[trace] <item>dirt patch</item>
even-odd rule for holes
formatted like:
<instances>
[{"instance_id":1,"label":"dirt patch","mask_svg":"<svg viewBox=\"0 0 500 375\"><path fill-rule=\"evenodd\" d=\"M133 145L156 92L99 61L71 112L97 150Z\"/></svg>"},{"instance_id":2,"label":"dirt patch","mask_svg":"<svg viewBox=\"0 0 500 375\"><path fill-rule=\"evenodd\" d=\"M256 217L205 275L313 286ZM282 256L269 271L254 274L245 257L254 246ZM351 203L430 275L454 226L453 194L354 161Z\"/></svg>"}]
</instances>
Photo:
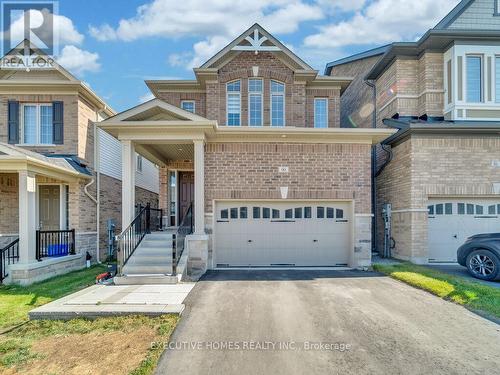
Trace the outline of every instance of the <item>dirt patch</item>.
<instances>
[{"instance_id":1,"label":"dirt patch","mask_svg":"<svg viewBox=\"0 0 500 375\"><path fill-rule=\"evenodd\" d=\"M83 375L90 374L94 375L101 374L126 374L135 369L146 356L147 351L157 335L155 329L150 327L141 327L130 332L117 331L102 333L74 334L63 336L54 336L35 341L32 347L33 352L41 354L43 358L35 360L18 370L18 374L34 375L47 374L68 374Z\"/></svg>"}]
</instances>

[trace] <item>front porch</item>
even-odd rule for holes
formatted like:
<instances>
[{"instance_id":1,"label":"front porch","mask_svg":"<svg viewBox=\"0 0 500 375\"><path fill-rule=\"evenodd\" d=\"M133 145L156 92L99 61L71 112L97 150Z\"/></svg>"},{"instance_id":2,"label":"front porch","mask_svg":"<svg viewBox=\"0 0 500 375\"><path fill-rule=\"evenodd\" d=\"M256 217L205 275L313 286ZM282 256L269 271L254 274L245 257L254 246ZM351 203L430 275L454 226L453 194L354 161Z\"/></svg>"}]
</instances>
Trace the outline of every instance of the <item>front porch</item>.
<instances>
[{"instance_id":1,"label":"front porch","mask_svg":"<svg viewBox=\"0 0 500 375\"><path fill-rule=\"evenodd\" d=\"M0 188L2 192L2 199L0 206L0 280L4 283L30 284L59 274L84 267L86 251L96 246L91 233L76 232L78 221L70 220L70 215L79 210L78 198L81 185L86 184L90 181L90 175L74 169L66 159L47 157L10 145L0 144Z\"/></svg>"}]
</instances>

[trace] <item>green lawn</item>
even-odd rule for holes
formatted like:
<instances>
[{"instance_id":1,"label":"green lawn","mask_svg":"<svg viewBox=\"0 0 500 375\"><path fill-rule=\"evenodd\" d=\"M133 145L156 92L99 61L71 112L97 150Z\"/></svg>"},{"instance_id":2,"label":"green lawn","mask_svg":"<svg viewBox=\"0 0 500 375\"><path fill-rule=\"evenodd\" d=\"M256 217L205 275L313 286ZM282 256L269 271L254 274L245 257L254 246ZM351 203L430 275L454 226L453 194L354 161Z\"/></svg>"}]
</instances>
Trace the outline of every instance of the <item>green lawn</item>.
<instances>
[{"instance_id":1,"label":"green lawn","mask_svg":"<svg viewBox=\"0 0 500 375\"><path fill-rule=\"evenodd\" d=\"M458 276L446 274L428 267L415 265L410 263L405 262L400 264L392 265L376 264L373 266L374 270L384 273L396 279L421 289L425 290L442 298L465 306L474 310L480 311L496 318L500 318L500 288L496 288L474 282Z\"/></svg>"},{"instance_id":2,"label":"green lawn","mask_svg":"<svg viewBox=\"0 0 500 375\"><path fill-rule=\"evenodd\" d=\"M0 331L19 324L28 320L27 312L34 308L94 284L96 275L105 271L104 265L97 265L90 268L73 272L25 287L14 285L0 285Z\"/></svg>"},{"instance_id":3,"label":"green lawn","mask_svg":"<svg viewBox=\"0 0 500 375\"><path fill-rule=\"evenodd\" d=\"M101 265L59 276L27 287L17 286L0 286L0 333L0 368L0 373L19 374L80 374L84 373L101 374L124 374L143 375L152 374L164 347L160 343L167 342L177 323L179 316L169 315L153 318L138 316L99 318L94 320L76 319L69 321L28 321L28 311L36 307L94 284L96 275L104 271L105 267Z\"/></svg>"}]
</instances>

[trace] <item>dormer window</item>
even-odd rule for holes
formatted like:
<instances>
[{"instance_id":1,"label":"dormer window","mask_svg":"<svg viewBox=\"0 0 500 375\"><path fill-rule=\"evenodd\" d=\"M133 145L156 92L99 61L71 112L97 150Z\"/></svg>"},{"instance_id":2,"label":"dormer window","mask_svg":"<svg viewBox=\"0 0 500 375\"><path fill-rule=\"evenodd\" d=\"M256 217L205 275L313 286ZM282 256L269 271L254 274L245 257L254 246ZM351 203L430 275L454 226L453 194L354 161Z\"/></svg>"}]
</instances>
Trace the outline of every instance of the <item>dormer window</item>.
<instances>
[{"instance_id":1,"label":"dormer window","mask_svg":"<svg viewBox=\"0 0 500 375\"><path fill-rule=\"evenodd\" d=\"M263 103L263 83L262 79L253 78L248 80L248 92L249 122L249 126L263 126L263 109L262 111Z\"/></svg>"},{"instance_id":2,"label":"dormer window","mask_svg":"<svg viewBox=\"0 0 500 375\"><path fill-rule=\"evenodd\" d=\"M239 80L227 83L226 87L227 95L227 126L241 126L241 84Z\"/></svg>"},{"instance_id":3,"label":"dormer window","mask_svg":"<svg viewBox=\"0 0 500 375\"><path fill-rule=\"evenodd\" d=\"M271 83L271 126L285 126L285 85L280 82L272 80Z\"/></svg>"},{"instance_id":4,"label":"dormer window","mask_svg":"<svg viewBox=\"0 0 500 375\"><path fill-rule=\"evenodd\" d=\"M195 101L193 100L182 100L181 103L181 108L186 111L193 113L195 113Z\"/></svg>"}]
</instances>

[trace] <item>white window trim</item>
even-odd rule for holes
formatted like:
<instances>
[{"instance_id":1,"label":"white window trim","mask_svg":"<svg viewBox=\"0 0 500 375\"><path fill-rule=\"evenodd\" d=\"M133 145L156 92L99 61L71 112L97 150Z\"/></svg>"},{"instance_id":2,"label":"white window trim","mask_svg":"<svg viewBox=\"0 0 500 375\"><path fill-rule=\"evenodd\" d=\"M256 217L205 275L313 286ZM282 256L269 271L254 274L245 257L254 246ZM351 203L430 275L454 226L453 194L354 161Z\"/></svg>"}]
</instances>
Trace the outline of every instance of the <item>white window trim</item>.
<instances>
[{"instance_id":1,"label":"white window trim","mask_svg":"<svg viewBox=\"0 0 500 375\"><path fill-rule=\"evenodd\" d=\"M280 81L276 80L272 79L274 80L270 80L270 88L269 86L270 94L270 126L273 127L285 127L286 125L286 86L285 82ZM272 100L273 96L278 96L278 95L283 97L283 125L273 125L272 122L273 105ZM273 92L272 89L272 81L282 84L284 88L283 92Z\"/></svg>"},{"instance_id":2,"label":"white window trim","mask_svg":"<svg viewBox=\"0 0 500 375\"><path fill-rule=\"evenodd\" d=\"M236 127L238 126L242 126L242 119L241 112L242 108L241 97L241 81L242 80L238 79L236 80L230 81L226 83L226 126L232 126ZM229 104L228 100L229 94L238 94L239 98L239 125L229 125ZM229 92L227 89L228 85L239 81L240 83L240 89L238 92L234 91Z\"/></svg>"},{"instance_id":3,"label":"white window trim","mask_svg":"<svg viewBox=\"0 0 500 375\"><path fill-rule=\"evenodd\" d=\"M196 111L196 104L195 100L181 100L181 109L186 110L183 108L183 104L186 103L192 103L193 105L193 112L191 113L195 113ZM188 112L190 112L189 110Z\"/></svg>"},{"instance_id":4,"label":"white window trim","mask_svg":"<svg viewBox=\"0 0 500 375\"><path fill-rule=\"evenodd\" d=\"M262 127L264 122L264 109L263 107L264 103L264 99L263 95L264 91L264 82L262 78L257 77L253 77L248 79L248 125L251 127ZM261 114L260 125L251 125L251 120L250 122L251 117L250 106L250 99L251 95L258 95L256 94L260 95L261 99ZM250 91L250 83L249 85L250 80L260 80L262 89L260 92L252 91ZM241 112L241 107L240 110Z\"/></svg>"},{"instance_id":5,"label":"white window trim","mask_svg":"<svg viewBox=\"0 0 500 375\"><path fill-rule=\"evenodd\" d=\"M53 107L52 103L23 103L20 105L19 124L19 140L20 142L16 145L23 146L41 146L45 147L50 146L55 146L54 142L50 143L41 143L41 132L40 111L40 107L44 106ZM24 116L24 106L36 106L36 127L35 131L36 135L36 143L25 143L24 140L25 131Z\"/></svg>"},{"instance_id":6,"label":"white window trim","mask_svg":"<svg viewBox=\"0 0 500 375\"><path fill-rule=\"evenodd\" d=\"M498 93L496 88L498 83L499 85L500 83L500 71L498 71L497 73L497 60L499 60L500 62L500 54L497 55L494 55L492 60L493 62L493 70L492 68L493 74L492 72L493 78L492 76L493 81L491 84L493 85L492 92L492 99L494 104L500 104L500 90ZM496 77L497 79L497 74L499 78L499 82L497 82ZM499 69L500 70L500 66Z\"/></svg>"},{"instance_id":7,"label":"white window trim","mask_svg":"<svg viewBox=\"0 0 500 375\"><path fill-rule=\"evenodd\" d=\"M329 115L328 117L329 108L328 97L316 97L315 99L314 97L313 110L313 127L316 128L320 128L316 126L316 102L320 100L324 100L326 103L326 127L324 128L329 128Z\"/></svg>"},{"instance_id":8,"label":"white window trim","mask_svg":"<svg viewBox=\"0 0 500 375\"><path fill-rule=\"evenodd\" d=\"M464 97L466 104L476 104L485 102L485 96L486 76L484 71L485 67L485 59L483 54L468 53L465 56L464 72L465 76L464 86L465 90ZM468 78L467 74L468 70L468 57L475 57L480 59L480 101L472 102L468 100Z\"/></svg>"}]
</instances>

